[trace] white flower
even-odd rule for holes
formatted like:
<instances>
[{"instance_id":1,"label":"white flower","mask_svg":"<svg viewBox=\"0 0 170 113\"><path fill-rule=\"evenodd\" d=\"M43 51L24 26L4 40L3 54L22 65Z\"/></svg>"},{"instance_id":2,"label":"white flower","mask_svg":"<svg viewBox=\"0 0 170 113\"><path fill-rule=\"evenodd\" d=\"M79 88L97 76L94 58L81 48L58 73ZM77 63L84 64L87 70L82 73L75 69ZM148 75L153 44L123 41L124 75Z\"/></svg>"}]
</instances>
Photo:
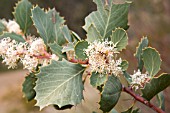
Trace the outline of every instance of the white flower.
<instances>
[{"instance_id":1,"label":"white flower","mask_svg":"<svg viewBox=\"0 0 170 113\"><path fill-rule=\"evenodd\" d=\"M116 60L116 54L119 53L115 47L116 46L112 43L114 42L108 41L107 40L103 42L98 41L94 41L92 44L91 42L87 49L84 50L89 59L89 62L91 70L99 73L106 74L114 74L116 76L122 73L121 68L120 66L122 62L121 58L118 60Z\"/></svg>"},{"instance_id":2,"label":"white flower","mask_svg":"<svg viewBox=\"0 0 170 113\"><path fill-rule=\"evenodd\" d=\"M32 43L30 45L29 51L31 55L35 55L40 56L38 55L43 55L46 50L46 45L45 45L43 40L40 38L34 38L36 39L32 40Z\"/></svg>"},{"instance_id":3,"label":"white flower","mask_svg":"<svg viewBox=\"0 0 170 113\"><path fill-rule=\"evenodd\" d=\"M52 61L53 60L54 60L58 61L59 59L59 57L57 55L53 54L51 56Z\"/></svg>"},{"instance_id":4,"label":"white flower","mask_svg":"<svg viewBox=\"0 0 170 113\"><path fill-rule=\"evenodd\" d=\"M35 70L37 66L39 61L38 62L38 58L30 56L27 54L26 54L23 59L21 59L22 64L23 62L24 69L28 69L30 72L35 71Z\"/></svg>"},{"instance_id":5,"label":"white flower","mask_svg":"<svg viewBox=\"0 0 170 113\"><path fill-rule=\"evenodd\" d=\"M8 36L7 38L2 38L4 39L0 40L0 56L4 57L3 56L7 53L6 52L8 49L11 42L11 40Z\"/></svg>"},{"instance_id":6,"label":"white flower","mask_svg":"<svg viewBox=\"0 0 170 113\"><path fill-rule=\"evenodd\" d=\"M139 69L138 69L137 73L135 70L133 75L129 75L132 77L132 82L131 83L132 87L136 88L134 89L136 90L140 88L143 88L145 84L149 77L148 78L148 73L147 72L144 74L141 73Z\"/></svg>"},{"instance_id":7,"label":"white flower","mask_svg":"<svg viewBox=\"0 0 170 113\"><path fill-rule=\"evenodd\" d=\"M13 32L17 34L22 34L22 32L19 25L18 24L15 20L9 20L9 22L6 22L6 20L2 20L2 22L7 29L8 32L12 33Z\"/></svg>"}]
</instances>

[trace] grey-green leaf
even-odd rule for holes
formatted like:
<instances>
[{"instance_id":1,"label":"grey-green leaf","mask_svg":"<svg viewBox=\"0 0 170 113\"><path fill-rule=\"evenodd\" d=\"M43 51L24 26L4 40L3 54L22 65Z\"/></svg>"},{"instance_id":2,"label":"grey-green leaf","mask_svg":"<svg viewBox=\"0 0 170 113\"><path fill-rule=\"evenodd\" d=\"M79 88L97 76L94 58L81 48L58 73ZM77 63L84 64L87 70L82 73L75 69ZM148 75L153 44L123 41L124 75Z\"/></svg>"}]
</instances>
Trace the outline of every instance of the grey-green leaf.
<instances>
[{"instance_id":1,"label":"grey-green leaf","mask_svg":"<svg viewBox=\"0 0 170 113\"><path fill-rule=\"evenodd\" d=\"M22 90L24 94L24 95L28 101L29 101L33 100L36 94L35 90L33 88L35 87L36 77L33 73L30 73L29 75L25 77L25 80L22 86L23 86Z\"/></svg>"},{"instance_id":2,"label":"grey-green leaf","mask_svg":"<svg viewBox=\"0 0 170 113\"><path fill-rule=\"evenodd\" d=\"M127 70L129 65L128 61L124 60L123 60L120 66L122 69L122 71L126 71Z\"/></svg>"},{"instance_id":3,"label":"grey-green leaf","mask_svg":"<svg viewBox=\"0 0 170 113\"><path fill-rule=\"evenodd\" d=\"M5 28L4 24L0 21L0 34L2 34L5 29Z\"/></svg>"},{"instance_id":4,"label":"grey-green leaf","mask_svg":"<svg viewBox=\"0 0 170 113\"><path fill-rule=\"evenodd\" d=\"M43 40L44 40L45 44L49 43L54 41L53 36L53 30L54 30L52 21L48 14L43 11L40 7L36 6L36 7L32 9L32 17L34 24L40 35Z\"/></svg>"},{"instance_id":5,"label":"grey-green leaf","mask_svg":"<svg viewBox=\"0 0 170 113\"><path fill-rule=\"evenodd\" d=\"M12 32L13 33L4 32L1 36L0 34L0 39L6 38L9 37L12 39L17 41L18 42L25 42L24 38L22 36Z\"/></svg>"},{"instance_id":6,"label":"grey-green leaf","mask_svg":"<svg viewBox=\"0 0 170 113\"><path fill-rule=\"evenodd\" d=\"M111 76L109 76L107 81L105 85L104 84L104 88L101 95L101 99L99 103L100 105L100 109L104 112L108 112L116 105L118 101L122 90L122 86L119 79L113 75Z\"/></svg>"},{"instance_id":7,"label":"grey-green leaf","mask_svg":"<svg viewBox=\"0 0 170 113\"><path fill-rule=\"evenodd\" d=\"M135 57L137 58L138 62L138 70L139 68L141 72L143 68L143 63L142 59L143 49L148 46L148 41L147 37L144 37L144 39L143 37L139 43L138 47L136 49Z\"/></svg>"},{"instance_id":8,"label":"grey-green leaf","mask_svg":"<svg viewBox=\"0 0 170 113\"><path fill-rule=\"evenodd\" d=\"M27 0L22 0L20 1L19 1L15 8L13 9L15 9L13 14L14 14L15 19L16 21L20 26L20 27L25 35L25 32L26 34L28 29L32 24L31 14L32 4Z\"/></svg>"},{"instance_id":9,"label":"grey-green leaf","mask_svg":"<svg viewBox=\"0 0 170 113\"><path fill-rule=\"evenodd\" d=\"M153 48L149 47L148 47L144 49L143 52L142 59L143 57L144 66L146 70L149 74L151 77L155 76L158 72L160 69L161 63L161 59L159 54L157 50Z\"/></svg>"},{"instance_id":10,"label":"grey-green leaf","mask_svg":"<svg viewBox=\"0 0 170 113\"><path fill-rule=\"evenodd\" d=\"M83 97L83 90L84 88L82 80L82 75L84 71L84 66L83 68L80 64L76 64L66 61L67 60L59 61L55 61L53 60L50 65L43 67L40 69L40 73L37 76L38 79L37 80L35 88L36 93L36 97L35 98L37 101L36 106L39 106L40 108L41 109L51 104L54 104L59 106L59 108L66 105L76 105L80 103L82 101Z\"/></svg>"},{"instance_id":11,"label":"grey-green leaf","mask_svg":"<svg viewBox=\"0 0 170 113\"><path fill-rule=\"evenodd\" d=\"M94 0L94 1L97 5L97 11L95 11L88 15L85 20L85 25L83 27L86 31L87 33L91 24L95 24L94 25L99 32L103 39L108 38L109 38L112 33L112 29L113 30L118 27L120 27L126 29L128 28L128 24L127 26L128 20L128 11L130 4L131 3L119 4L113 4L113 1L110 5L110 7L106 7L104 3L104 0Z\"/></svg>"},{"instance_id":12,"label":"grey-green leaf","mask_svg":"<svg viewBox=\"0 0 170 113\"><path fill-rule=\"evenodd\" d=\"M159 107L163 110L165 110L165 98L162 90L161 92L156 95L158 96L156 96L158 101Z\"/></svg>"},{"instance_id":13,"label":"grey-green leaf","mask_svg":"<svg viewBox=\"0 0 170 113\"><path fill-rule=\"evenodd\" d=\"M94 42L96 40L102 40L102 36L100 35L99 30L98 32L96 28L92 23L88 29L87 34L87 41L90 42Z\"/></svg>"},{"instance_id":14,"label":"grey-green leaf","mask_svg":"<svg viewBox=\"0 0 170 113\"><path fill-rule=\"evenodd\" d=\"M66 58L66 54L62 53L62 51L63 47L58 45L57 43L51 43L53 44L48 44L53 54L56 54L60 59L61 60L63 59L61 58Z\"/></svg>"},{"instance_id":15,"label":"grey-green leaf","mask_svg":"<svg viewBox=\"0 0 170 113\"><path fill-rule=\"evenodd\" d=\"M127 47L128 42L128 38L127 34L125 30L121 28L118 28L114 31L113 32L111 37L111 41L115 44L118 51L122 51L120 50L125 49L126 45Z\"/></svg>"},{"instance_id":16,"label":"grey-green leaf","mask_svg":"<svg viewBox=\"0 0 170 113\"><path fill-rule=\"evenodd\" d=\"M84 60L88 57L87 56L85 53L84 49L87 49L88 45L89 45L87 41L82 41L84 40L80 41L76 44L75 49L75 53L77 57L83 60Z\"/></svg>"},{"instance_id":17,"label":"grey-green leaf","mask_svg":"<svg viewBox=\"0 0 170 113\"><path fill-rule=\"evenodd\" d=\"M156 77L152 79L151 80L148 84L147 82L145 86L142 90L141 88L143 94L144 95L142 95L145 99L150 100L156 95L160 92L167 88L169 85L170 87L170 74L163 74L158 77Z\"/></svg>"},{"instance_id":18,"label":"grey-green leaf","mask_svg":"<svg viewBox=\"0 0 170 113\"><path fill-rule=\"evenodd\" d=\"M70 51L74 51L74 47L73 43L69 43L65 46L63 46L62 53Z\"/></svg>"},{"instance_id":19,"label":"grey-green leaf","mask_svg":"<svg viewBox=\"0 0 170 113\"><path fill-rule=\"evenodd\" d=\"M104 84L107 80L108 76L107 75L103 75L95 72L93 72L90 78L90 84L94 87L100 86L100 85Z\"/></svg>"}]
</instances>

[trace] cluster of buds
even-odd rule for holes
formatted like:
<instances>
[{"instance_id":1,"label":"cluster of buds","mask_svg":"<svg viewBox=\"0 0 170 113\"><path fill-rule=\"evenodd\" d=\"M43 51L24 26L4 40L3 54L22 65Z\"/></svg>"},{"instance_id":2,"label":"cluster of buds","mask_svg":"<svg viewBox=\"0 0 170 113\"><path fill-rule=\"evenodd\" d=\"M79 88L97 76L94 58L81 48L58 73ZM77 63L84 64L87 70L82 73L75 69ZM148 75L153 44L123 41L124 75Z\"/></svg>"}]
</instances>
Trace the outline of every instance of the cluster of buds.
<instances>
[{"instance_id":1,"label":"cluster of buds","mask_svg":"<svg viewBox=\"0 0 170 113\"><path fill-rule=\"evenodd\" d=\"M139 69L137 72L135 70L133 75L129 75L132 77L132 82L131 83L132 87L136 90L140 88L143 88L146 82L148 81L149 77L147 72L144 74L141 73Z\"/></svg>"},{"instance_id":2,"label":"cluster of buds","mask_svg":"<svg viewBox=\"0 0 170 113\"><path fill-rule=\"evenodd\" d=\"M108 75L114 74L116 76L122 73L121 67L120 66L122 62L121 58L117 59L117 54L119 53L116 48L114 44L113 43L113 42L106 40L101 42L99 41L95 41L89 44L88 48L84 50L89 59L89 63L91 71L100 73L101 74L110 74Z\"/></svg>"},{"instance_id":3,"label":"cluster of buds","mask_svg":"<svg viewBox=\"0 0 170 113\"><path fill-rule=\"evenodd\" d=\"M8 68L14 68L16 67L18 62L20 61L23 64L24 68L24 69L28 69L31 72L36 70L37 68L37 66L45 66L49 64L51 59L56 60L60 59L54 54L50 55L52 54L47 53L46 46L41 38L35 38L28 41L30 42L21 42L19 43L14 40L13 40L9 37L6 38L2 38L4 39L0 40L0 55L3 59L3 64L4 62L7 66L8 64Z\"/></svg>"}]
</instances>

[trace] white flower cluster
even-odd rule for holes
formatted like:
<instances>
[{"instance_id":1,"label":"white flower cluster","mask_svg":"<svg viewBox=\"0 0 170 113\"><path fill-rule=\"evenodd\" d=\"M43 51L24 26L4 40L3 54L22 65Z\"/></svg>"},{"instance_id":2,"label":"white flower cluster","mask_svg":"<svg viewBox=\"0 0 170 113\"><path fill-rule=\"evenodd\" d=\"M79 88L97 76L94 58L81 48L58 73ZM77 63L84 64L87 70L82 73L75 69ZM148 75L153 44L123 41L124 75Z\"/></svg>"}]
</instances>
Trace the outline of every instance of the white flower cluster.
<instances>
[{"instance_id":1,"label":"white flower cluster","mask_svg":"<svg viewBox=\"0 0 170 113\"><path fill-rule=\"evenodd\" d=\"M101 42L99 41L95 41L89 45L87 49L84 50L87 55L89 59L89 62L91 70L102 74L114 74L116 76L122 73L121 67L120 66L122 62L121 58L117 59L117 53L119 53L116 48L114 44L113 43L113 42L105 40L106 41Z\"/></svg>"},{"instance_id":2,"label":"white flower cluster","mask_svg":"<svg viewBox=\"0 0 170 113\"><path fill-rule=\"evenodd\" d=\"M52 55L46 52L46 46L41 38L37 38L33 39L28 43L29 42L21 43L23 42L18 43L14 40L10 40L12 39L8 37L9 38L4 38L1 40L0 41L0 57L1 55L4 60L3 59L3 64L4 62L7 66L8 64L8 68L14 68L16 67L18 62L21 61L19 62L23 63L24 68L29 70L30 72L35 71L38 65L44 66L48 65L51 59L56 60L60 59L54 54L52 54Z\"/></svg>"},{"instance_id":3,"label":"white flower cluster","mask_svg":"<svg viewBox=\"0 0 170 113\"><path fill-rule=\"evenodd\" d=\"M144 74L141 73L139 69L137 72L135 70L133 75L129 75L132 77L132 81L131 84L134 89L135 87L135 91L136 90L140 88L143 88L145 84L149 77L148 78L148 73L147 72Z\"/></svg>"},{"instance_id":4,"label":"white flower cluster","mask_svg":"<svg viewBox=\"0 0 170 113\"><path fill-rule=\"evenodd\" d=\"M21 30L19 25L18 24L15 20L9 20L9 22L8 22L4 19L3 18L2 22L6 28L7 31L11 33L13 32L17 34L22 34L22 30Z\"/></svg>"}]
</instances>

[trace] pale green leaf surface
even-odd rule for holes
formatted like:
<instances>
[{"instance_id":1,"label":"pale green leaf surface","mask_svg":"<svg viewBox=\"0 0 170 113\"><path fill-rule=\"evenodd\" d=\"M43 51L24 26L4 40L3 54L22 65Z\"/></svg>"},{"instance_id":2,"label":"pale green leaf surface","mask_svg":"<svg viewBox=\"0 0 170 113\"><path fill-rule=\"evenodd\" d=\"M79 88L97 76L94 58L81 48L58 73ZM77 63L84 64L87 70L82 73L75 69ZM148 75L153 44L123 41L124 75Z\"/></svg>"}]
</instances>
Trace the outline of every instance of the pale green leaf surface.
<instances>
[{"instance_id":1,"label":"pale green leaf surface","mask_svg":"<svg viewBox=\"0 0 170 113\"><path fill-rule=\"evenodd\" d=\"M53 104L57 105L60 107L67 105L76 105L80 103L82 101L83 97L83 90L84 88L82 80L82 75L84 71L84 67L80 66L82 65L72 63L65 60L61 61L52 61L50 65L46 66L41 68L40 72L37 76L37 80L35 88L36 93L36 97L35 98L37 101L36 106L39 106L40 108L41 109L48 105Z\"/></svg>"},{"instance_id":2,"label":"pale green leaf surface","mask_svg":"<svg viewBox=\"0 0 170 113\"><path fill-rule=\"evenodd\" d=\"M145 99L150 100L160 92L167 88L169 85L170 87L170 75L168 74L163 74L158 77L156 77L152 79L151 80L148 84L147 82L145 86L142 90L141 88L143 94L144 95L142 95Z\"/></svg>"},{"instance_id":3,"label":"pale green leaf surface","mask_svg":"<svg viewBox=\"0 0 170 113\"><path fill-rule=\"evenodd\" d=\"M128 42L128 38L127 34L125 30L121 28L116 28L115 31L112 32L111 41L115 44L118 51L122 51L120 50L125 49L126 45L127 47Z\"/></svg>"},{"instance_id":4,"label":"pale green leaf surface","mask_svg":"<svg viewBox=\"0 0 170 113\"><path fill-rule=\"evenodd\" d=\"M149 74L151 77L155 76L158 72L160 69L161 63L161 59L159 54L157 50L153 48L149 47L148 47L144 49L143 52L142 59L143 57L144 66L146 70Z\"/></svg>"},{"instance_id":5,"label":"pale green leaf surface","mask_svg":"<svg viewBox=\"0 0 170 113\"><path fill-rule=\"evenodd\" d=\"M13 33L4 32L1 36L0 34L0 39L6 38L9 37L12 39L17 41L18 42L25 42L24 38L22 36L12 32Z\"/></svg>"},{"instance_id":6,"label":"pale green leaf surface","mask_svg":"<svg viewBox=\"0 0 170 113\"><path fill-rule=\"evenodd\" d=\"M122 86L119 79L113 75L111 77L110 75L107 81L106 80L106 84L105 84L101 95L101 99L99 103L100 105L100 109L104 112L108 112L116 105L118 101L122 90Z\"/></svg>"},{"instance_id":7,"label":"pale green leaf surface","mask_svg":"<svg viewBox=\"0 0 170 113\"><path fill-rule=\"evenodd\" d=\"M49 16L49 14L45 13L40 7L36 6L36 7L32 9L32 17L34 24L38 31L42 39L44 40L45 44L47 44L54 41L53 36L52 37L54 28L52 21Z\"/></svg>"},{"instance_id":8,"label":"pale green leaf surface","mask_svg":"<svg viewBox=\"0 0 170 113\"><path fill-rule=\"evenodd\" d=\"M23 91L24 95L29 102L30 100L31 102L32 98L33 100L36 94L35 90L33 88L35 87L36 77L33 73L30 73L29 75L25 77L25 80L22 86L23 86L22 89L22 93Z\"/></svg>"},{"instance_id":9,"label":"pale green leaf surface","mask_svg":"<svg viewBox=\"0 0 170 113\"><path fill-rule=\"evenodd\" d=\"M83 60L84 60L88 57L87 56L85 53L84 49L87 49L88 45L89 45L87 41L82 41L84 40L80 41L76 44L75 49L75 53L77 57Z\"/></svg>"},{"instance_id":10,"label":"pale green leaf surface","mask_svg":"<svg viewBox=\"0 0 170 113\"><path fill-rule=\"evenodd\" d=\"M128 20L128 15L129 3L121 4L115 4L111 3L110 6L111 7L106 8L105 3L104 5L104 0L94 0L94 1L97 5L97 11L95 11L88 15L85 20L85 25L83 27L88 33L88 28L89 28L91 24L95 24L94 25L101 35L103 39L108 38L109 38L112 33L112 29L113 30L118 27L120 27L126 29L128 28L128 24L127 26Z\"/></svg>"},{"instance_id":11,"label":"pale green leaf surface","mask_svg":"<svg viewBox=\"0 0 170 113\"><path fill-rule=\"evenodd\" d=\"M87 41L90 42L94 42L96 40L102 40L102 36L100 34L97 30L95 26L92 24L91 25L88 29L87 36Z\"/></svg>"},{"instance_id":12,"label":"pale green leaf surface","mask_svg":"<svg viewBox=\"0 0 170 113\"><path fill-rule=\"evenodd\" d=\"M113 109L108 113L119 113L114 109Z\"/></svg>"},{"instance_id":13,"label":"pale green leaf surface","mask_svg":"<svg viewBox=\"0 0 170 113\"><path fill-rule=\"evenodd\" d=\"M28 29L32 24L31 14L32 4L27 0L22 0L20 1L19 1L15 8L13 9L15 9L13 14L14 14L15 19L16 21L20 26L20 27L25 35L25 33L26 33Z\"/></svg>"},{"instance_id":14,"label":"pale green leaf surface","mask_svg":"<svg viewBox=\"0 0 170 113\"><path fill-rule=\"evenodd\" d=\"M141 56L142 58L143 49L148 46L148 41L147 37L144 37L144 39L143 37L139 43L138 47L136 49L135 57L137 58L138 62L138 70L139 68L141 72L143 68L143 62Z\"/></svg>"},{"instance_id":15,"label":"pale green leaf surface","mask_svg":"<svg viewBox=\"0 0 170 113\"><path fill-rule=\"evenodd\" d=\"M93 72L90 78L90 84L94 87L100 86L100 85L104 84L107 80L108 76L106 75L102 75L98 73L94 72Z\"/></svg>"}]
</instances>

